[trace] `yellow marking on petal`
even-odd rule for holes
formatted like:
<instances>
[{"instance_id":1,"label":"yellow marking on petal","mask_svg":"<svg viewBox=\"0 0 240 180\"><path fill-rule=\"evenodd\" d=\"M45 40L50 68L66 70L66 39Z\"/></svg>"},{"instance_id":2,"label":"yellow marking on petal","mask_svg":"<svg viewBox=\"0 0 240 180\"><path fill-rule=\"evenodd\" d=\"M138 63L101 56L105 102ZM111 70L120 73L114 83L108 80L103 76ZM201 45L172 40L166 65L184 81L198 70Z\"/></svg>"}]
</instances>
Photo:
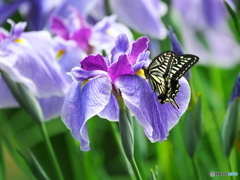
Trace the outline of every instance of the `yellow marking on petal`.
<instances>
[{"instance_id":1,"label":"yellow marking on petal","mask_svg":"<svg viewBox=\"0 0 240 180\"><path fill-rule=\"evenodd\" d=\"M27 45L28 44L26 40L22 38L17 38L19 39L16 39L13 41L23 45Z\"/></svg>"},{"instance_id":2,"label":"yellow marking on petal","mask_svg":"<svg viewBox=\"0 0 240 180\"><path fill-rule=\"evenodd\" d=\"M139 69L135 74L136 74L145 78L146 78L144 72L144 70L143 69Z\"/></svg>"},{"instance_id":3,"label":"yellow marking on petal","mask_svg":"<svg viewBox=\"0 0 240 180\"><path fill-rule=\"evenodd\" d=\"M58 60L64 55L66 51L64 50L59 50L56 55L56 57Z\"/></svg>"},{"instance_id":4,"label":"yellow marking on petal","mask_svg":"<svg viewBox=\"0 0 240 180\"><path fill-rule=\"evenodd\" d=\"M107 34L113 36L117 36L118 34L116 30L109 28L106 32Z\"/></svg>"},{"instance_id":5,"label":"yellow marking on petal","mask_svg":"<svg viewBox=\"0 0 240 180\"><path fill-rule=\"evenodd\" d=\"M92 79L88 79L82 82L82 87L83 87Z\"/></svg>"}]
</instances>

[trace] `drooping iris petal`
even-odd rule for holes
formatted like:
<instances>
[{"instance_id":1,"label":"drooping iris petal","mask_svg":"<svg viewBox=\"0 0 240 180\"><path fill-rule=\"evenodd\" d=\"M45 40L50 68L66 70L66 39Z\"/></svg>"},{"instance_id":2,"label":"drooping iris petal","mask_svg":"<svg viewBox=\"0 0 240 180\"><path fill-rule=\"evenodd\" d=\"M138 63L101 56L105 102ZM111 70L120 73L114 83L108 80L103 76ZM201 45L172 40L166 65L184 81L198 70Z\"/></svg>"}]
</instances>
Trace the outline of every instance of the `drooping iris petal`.
<instances>
[{"instance_id":1,"label":"drooping iris petal","mask_svg":"<svg viewBox=\"0 0 240 180\"><path fill-rule=\"evenodd\" d=\"M99 55L94 56L96 55L90 55L83 60L81 62L81 67L85 70L89 71L94 70L98 70L107 71L108 69L108 68L104 59L101 55L97 54Z\"/></svg>"},{"instance_id":2,"label":"drooping iris petal","mask_svg":"<svg viewBox=\"0 0 240 180\"><path fill-rule=\"evenodd\" d=\"M179 120L181 115L185 112L188 107L188 106L190 99L191 91L190 93L190 88L186 79L185 78L181 78L179 81L180 86L181 86L177 95L175 98L175 99L179 106L179 109L175 109L170 103L160 104L160 106L158 109L161 115L161 117L167 124L167 130L169 131L177 124Z\"/></svg>"},{"instance_id":3,"label":"drooping iris petal","mask_svg":"<svg viewBox=\"0 0 240 180\"><path fill-rule=\"evenodd\" d=\"M124 54L120 56L118 61L110 66L109 69L109 74L111 78L112 82L114 82L116 78L117 78L123 75L128 74L133 74L133 70L131 64L128 59L126 54Z\"/></svg>"},{"instance_id":4,"label":"drooping iris petal","mask_svg":"<svg viewBox=\"0 0 240 180\"><path fill-rule=\"evenodd\" d=\"M158 110L158 106L160 106L159 102L157 100L157 95L152 91L150 86L145 79L142 78L136 75L132 76L131 75L127 75L125 76L119 77L116 82L117 87L121 90L122 96L126 105L132 113L136 118L136 119L142 126L147 137L153 142L164 140L166 138L167 130L167 122L162 119L160 114Z\"/></svg>"},{"instance_id":5,"label":"drooping iris petal","mask_svg":"<svg viewBox=\"0 0 240 180\"><path fill-rule=\"evenodd\" d=\"M150 0L146 1L142 0L137 1L135 0L110 0L110 5L112 12L118 15L119 21L125 24L136 31L143 34L149 35L150 37L163 39L162 38L166 37L167 33L167 31L163 24L160 20L160 16L164 14L166 12L166 8L162 8L167 6L161 2L157 0Z\"/></svg>"},{"instance_id":6,"label":"drooping iris petal","mask_svg":"<svg viewBox=\"0 0 240 180\"><path fill-rule=\"evenodd\" d=\"M180 91L177 96L176 99L179 105L180 109L175 109L170 103L162 104L157 100L157 96L152 90L150 86L145 79L137 76L131 76L129 75L118 78L116 83L117 87L121 90L124 101L126 105L131 111L142 126L143 126L146 136L153 142L165 140L168 134L169 130L178 122L180 117L186 109L188 105L190 98L190 89L187 82L185 78L179 80L181 87Z\"/></svg>"},{"instance_id":7,"label":"drooping iris petal","mask_svg":"<svg viewBox=\"0 0 240 180\"><path fill-rule=\"evenodd\" d=\"M149 40L148 37L142 37L138 39L137 38L136 43L135 41L132 45L132 49L129 56L129 60L133 65L136 64L137 59L140 54L141 53L145 51L146 49L147 51L148 45Z\"/></svg>"},{"instance_id":8,"label":"drooping iris petal","mask_svg":"<svg viewBox=\"0 0 240 180\"><path fill-rule=\"evenodd\" d=\"M102 118L104 118L111 121L118 121L119 117L119 108L118 103L114 95L112 93L109 101L109 102L105 107L98 115L99 116Z\"/></svg>"},{"instance_id":9,"label":"drooping iris petal","mask_svg":"<svg viewBox=\"0 0 240 180\"><path fill-rule=\"evenodd\" d=\"M40 31L39 32L23 33L20 38L13 41L11 39L7 39L0 44L0 57L1 55L0 64L0 68L10 75L13 80L23 83L33 92L33 94L40 98L44 97L48 97L53 95L57 95L61 96L65 94L67 87L66 81L62 78L59 65L55 62L53 54L53 50L51 46L51 38L49 33ZM40 40L36 44L35 40ZM30 38L34 36L36 38Z\"/></svg>"},{"instance_id":10,"label":"drooping iris petal","mask_svg":"<svg viewBox=\"0 0 240 180\"><path fill-rule=\"evenodd\" d=\"M100 77L90 80L82 89L81 83L77 83L73 82L67 95L66 96L62 110L62 119L66 126L70 129L73 136L75 138L81 142L81 150L86 151L90 150L88 134L86 124L87 120L101 112L108 103L110 99L111 94L112 86L108 78L104 77Z\"/></svg>"},{"instance_id":11,"label":"drooping iris petal","mask_svg":"<svg viewBox=\"0 0 240 180\"><path fill-rule=\"evenodd\" d=\"M61 111L64 100L64 97L55 96L51 96L53 97L43 98L38 99L39 102L44 116L44 120L48 120L55 117L59 116Z\"/></svg>"}]
</instances>

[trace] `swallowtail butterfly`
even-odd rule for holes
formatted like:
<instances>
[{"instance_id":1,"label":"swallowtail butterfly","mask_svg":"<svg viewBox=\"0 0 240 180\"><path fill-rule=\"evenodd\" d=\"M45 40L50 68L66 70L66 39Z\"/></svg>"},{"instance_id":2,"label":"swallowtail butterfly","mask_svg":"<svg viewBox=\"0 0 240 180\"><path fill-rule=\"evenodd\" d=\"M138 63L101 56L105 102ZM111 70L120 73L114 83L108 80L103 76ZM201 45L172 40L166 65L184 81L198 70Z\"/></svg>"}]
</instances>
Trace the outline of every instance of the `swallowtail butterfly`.
<instances>
[{"instance_id":1,"label":"swallowtail butterfly","mask_svg":"<svg viewBox=\"0 0 240 180\"><path fill-rule=\"evenodd\" d=\"M174 52L168 51L162 53L155 57L149 65L148 68L144 68L144 72L146 77L150 84L154 92L157 92L158 96L158 100L163 104L168 102L172 104L174 108L179 108L178 104L177 103L174 98L176 98L175 97L179 91L180 85L178 81L191 67L197 63L199 59L197 56L189 54L179 55L181 56L176 56Z\"/></svg>"}]
</instances>

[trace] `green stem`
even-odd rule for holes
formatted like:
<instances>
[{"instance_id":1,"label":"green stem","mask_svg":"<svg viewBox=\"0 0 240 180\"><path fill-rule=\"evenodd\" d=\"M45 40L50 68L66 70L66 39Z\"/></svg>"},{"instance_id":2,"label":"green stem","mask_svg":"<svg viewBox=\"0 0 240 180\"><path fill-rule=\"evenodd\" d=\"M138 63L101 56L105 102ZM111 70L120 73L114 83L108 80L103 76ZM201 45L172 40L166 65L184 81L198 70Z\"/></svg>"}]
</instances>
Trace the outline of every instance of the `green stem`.
<instances>
[{"instance_id":1,"label":"green stem","mask_svg":"<svg viewBox=\"0 0 240 180\"><path fill-rule=\"evenodd\" d=\"M43 121L40 125L41 130L43 135L44 140L46 144L47 150L48 148L49 155L53 165L54 169L59 180L64 180L64 178L59 165L57 159L53 148L48 135L46 127L44 122Z\"/></svg>"},{"instance_id":2,"label":"green stem","mask_svg":"<svg viewBox=\"0 0 240 180\"><path fill-rule=\"evenodd\" d=\"M201 176L199 170L198 162L196 158L192 157L191 159L192 161L193 167L194 165L194 170L196 175L196 179L199 180L201 180Z\"/></svg>"},{"instance_id":3,"label":"green stem","mask_svg":"<svg viewBox=\"0 0 240 180\"><path fill-rule=\"evenodd\" d=\"M122 149L120 137L116 126L112 123L110 123L112 128L112 131L114 135L115 139L117 143L120 148L120 150L124 158L125 163L126 161L127 169L131 178L131 180L135 179L134 178L133 171L129 164L127 159L125 155L124 154L123 147Z\"/></svg>"},{"instance_id":4,"label":"green stem","mask_svg":"<svg viewBox=\"0 0 240 180\"><path fill-rule=\"evenodd\" d=\"M3 150L3 141L1 133L0 135L0 180L4 180L5 178L5 164Z\"/></svg>"},{"instance_id":5,"label":"green stem","mask_svg":"<svg viewBox=\"0 0 240 180\"><path fill-rule=\"evenodd\" d=\"M230 155L228 158L228 164L230 173L231 172L233 172L230 160ZM233 176L231 176L231 180L234 180Z\"/></svg>"},{"instance_id":6,"label":"green stem","mask_svg":"<svg viewBox=\"0 0 240 180\"><path fill-rule=\"evenodd\" d=\"M134 172L135 176L137 180L142 180L141 176L136 163L134 158L132 155L132 158L128 158L129 161Z\"/></svg>"}]
</instances>

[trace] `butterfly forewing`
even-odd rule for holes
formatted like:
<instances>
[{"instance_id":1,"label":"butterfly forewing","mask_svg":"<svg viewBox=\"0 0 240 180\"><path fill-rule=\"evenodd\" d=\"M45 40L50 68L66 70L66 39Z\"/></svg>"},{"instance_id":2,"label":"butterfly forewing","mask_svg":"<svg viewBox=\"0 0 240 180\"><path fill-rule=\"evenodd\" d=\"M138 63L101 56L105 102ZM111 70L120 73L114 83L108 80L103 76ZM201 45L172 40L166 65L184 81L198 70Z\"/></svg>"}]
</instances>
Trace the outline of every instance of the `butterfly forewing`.
<instances>
[{"instance_id":1,"label":"butterfly forewing","mask_svg":"<svg viewBox=\"0 0 240 180\"><path fill-rule=\"evenodd\" d=\"M171 71L170 71L174 63L175 55L174 53L170 51L167 51L162 53L156 57L155 57L151 63L148 68L149 70L149 74L164 77L168 77L171 73Z\"/></svg>"},{"instance_id":2,"label":"butterfly forewing","mask_svg":"<svg viewBox=\"0 0 240 180\"><path fill-rule=\"evenodd\" d=\"M185 54L185 55L176 56L175 59L171 72L171 79L176 80L180 79L180 78L185 75L187 71L198 62L199 58L197 56L189 54Z\"/></svg>"}]
</instances>

